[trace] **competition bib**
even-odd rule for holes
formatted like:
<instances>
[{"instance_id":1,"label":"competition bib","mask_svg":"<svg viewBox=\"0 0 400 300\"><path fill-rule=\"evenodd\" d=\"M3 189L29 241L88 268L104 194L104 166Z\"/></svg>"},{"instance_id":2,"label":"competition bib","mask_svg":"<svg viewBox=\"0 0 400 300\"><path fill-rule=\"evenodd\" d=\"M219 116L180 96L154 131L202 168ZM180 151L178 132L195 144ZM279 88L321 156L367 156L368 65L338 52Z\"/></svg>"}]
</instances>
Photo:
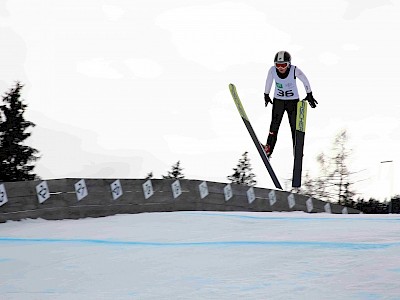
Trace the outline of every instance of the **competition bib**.
<instances>
[{"instance_id":1,"label":"competition bib","mask_svg":"<svg viewBox=\"0 0 400 300\"><path fill-rule=\"evenodd\" d=\"M299 99L298 88L297 90L296 80L294 74L295 70L295 66L292 65L289 72L288 76L284 79L281 79L277 74L277 70L273 73L275 82L276 83L275 87L274 98L282 100L292 100Z\"/></svg>"}]
</instances>

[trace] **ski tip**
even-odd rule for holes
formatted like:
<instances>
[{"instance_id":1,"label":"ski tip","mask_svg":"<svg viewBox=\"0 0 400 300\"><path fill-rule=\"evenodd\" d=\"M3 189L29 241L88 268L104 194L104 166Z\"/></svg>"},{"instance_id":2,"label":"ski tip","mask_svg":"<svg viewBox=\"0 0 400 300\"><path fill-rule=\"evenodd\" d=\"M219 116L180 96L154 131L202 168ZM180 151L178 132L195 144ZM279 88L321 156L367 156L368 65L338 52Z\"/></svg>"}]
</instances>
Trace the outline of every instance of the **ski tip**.
<instances>
[{"instance_id":1,"label":"ski tip","mask_svg":"<svg viewBox=\"0 0 400 300\"><path fill-rule=\"evenodd\" d=\"M232 95L233 97L233 95L237 95L237 93L236 86L234 84L230 83L229 85L229 89Z\"/></svg>"}]
</instances>

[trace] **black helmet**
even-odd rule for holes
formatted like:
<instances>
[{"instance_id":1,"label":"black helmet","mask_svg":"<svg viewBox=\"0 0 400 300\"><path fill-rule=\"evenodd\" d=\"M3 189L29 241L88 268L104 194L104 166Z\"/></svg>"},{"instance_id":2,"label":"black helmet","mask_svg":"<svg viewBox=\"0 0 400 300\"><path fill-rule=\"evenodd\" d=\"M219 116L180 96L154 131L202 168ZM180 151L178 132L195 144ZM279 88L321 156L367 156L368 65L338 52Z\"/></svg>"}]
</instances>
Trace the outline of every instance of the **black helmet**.
<instances>
[{"instance_id":1,"label":"black helmet","mask_svg":"<svg viewBox=\"0 0 400 300\"><path fill-rule=\"evenodd\" d=\"M274 60L274 63L277 63L286 62L290 64L291 62L291 56L289 52L285 51L278 51L280 52L276 53Z\"/></svg>"}]
</instances>

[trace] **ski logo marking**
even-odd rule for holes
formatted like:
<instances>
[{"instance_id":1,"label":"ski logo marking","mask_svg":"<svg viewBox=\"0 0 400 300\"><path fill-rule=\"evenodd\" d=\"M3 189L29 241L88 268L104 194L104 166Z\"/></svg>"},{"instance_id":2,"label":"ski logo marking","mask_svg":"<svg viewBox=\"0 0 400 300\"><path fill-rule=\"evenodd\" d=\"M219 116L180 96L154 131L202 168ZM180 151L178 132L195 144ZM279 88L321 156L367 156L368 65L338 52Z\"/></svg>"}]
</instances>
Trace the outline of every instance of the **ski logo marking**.
<instances>
[{"instance_id":1,"label":"ski logo marking","mask_svg":"<svg viewBox=\"0 0 400 300\"><path fill-rule=\"evenodd\" d=\"M306 119L307 109L307 105L306 101L302 100L304 101L300 101L297 108L297 115L296 126L296 130L303 132L305 132L306 128Z\"/></svg>"}]
</instances>

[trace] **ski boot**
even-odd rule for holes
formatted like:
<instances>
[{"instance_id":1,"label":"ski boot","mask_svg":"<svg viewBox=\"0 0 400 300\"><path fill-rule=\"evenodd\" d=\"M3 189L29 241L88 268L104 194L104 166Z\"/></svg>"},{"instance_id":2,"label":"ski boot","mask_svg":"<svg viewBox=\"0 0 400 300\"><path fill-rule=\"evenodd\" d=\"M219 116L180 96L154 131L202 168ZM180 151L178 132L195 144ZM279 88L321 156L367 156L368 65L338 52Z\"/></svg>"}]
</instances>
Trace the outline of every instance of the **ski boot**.
<instances>
[{"instance_id":1,"label":"ski boot","mask_svg":"<svg viewBox=\"0 0 400 300\"><path fill-rule=\"evenodd\" d=\"M266 144L267 145L263 145L264 150L268 158L270 158L271 154L271 149L270 145Z\"/></svg>"}]
</instances>

